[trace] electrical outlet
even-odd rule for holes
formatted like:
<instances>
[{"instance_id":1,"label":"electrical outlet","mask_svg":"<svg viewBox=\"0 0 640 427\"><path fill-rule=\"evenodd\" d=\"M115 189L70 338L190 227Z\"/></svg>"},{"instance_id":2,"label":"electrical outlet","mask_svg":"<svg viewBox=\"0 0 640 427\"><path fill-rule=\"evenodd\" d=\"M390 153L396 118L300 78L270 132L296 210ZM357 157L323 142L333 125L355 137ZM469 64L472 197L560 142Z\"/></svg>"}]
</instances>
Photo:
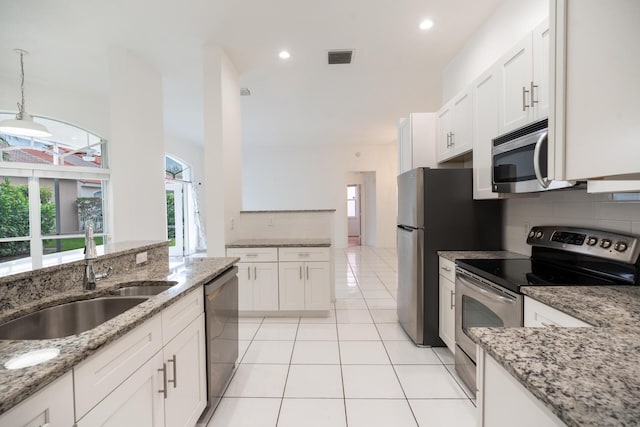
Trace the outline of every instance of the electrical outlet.
<instances>
[{"instance_id":1,"label":"electrical outlet","mask_svg":"<svg viewBox=\"0 0 640 427\"><path fill-rule=\"evenodd\" d=\"M141 264L147 262L148 258L146 250L145 252L143 252L136 254L136 264Z\"/></svg>"},{"instance_id":2,"label":"electrical outlet","mask_svg":"<svg viewBox=\"0 0 640 427\"><path fill-rule=\"evenodd\" d=\"M529 230L530 232L530 227L529 223L525 223L524 226L524 232L525 236L528 236Z\"/></svg>"}]
</instances>

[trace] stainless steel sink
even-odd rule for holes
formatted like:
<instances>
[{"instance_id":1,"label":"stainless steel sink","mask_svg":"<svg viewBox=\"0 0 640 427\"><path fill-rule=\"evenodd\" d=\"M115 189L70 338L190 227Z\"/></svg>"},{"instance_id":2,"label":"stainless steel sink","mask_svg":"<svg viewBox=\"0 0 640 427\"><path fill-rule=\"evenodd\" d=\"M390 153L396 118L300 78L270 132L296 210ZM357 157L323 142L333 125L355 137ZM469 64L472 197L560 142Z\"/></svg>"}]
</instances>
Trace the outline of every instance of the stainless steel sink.
<instances>
[{"instance_id":1,"label":"stainless steel sink","mask_svg":"<svg viewBox=\"0 0 640 427\"><path fill-rule=\"evenodd\" d=\"M68 303L40 310L0 325L0 339L29 340L59 338L81 333L94 328L112 318L145 301L149 297L130 297L110 296Z\"/></svg>"},{"instance_id":2,"label":"stainless steel sink","mask_svg":"<svg viewBox=\"0 0 640 427\"><path fill-rule=\"evenodd\" d=\"M129 282L121 285L122 287L111 292L112 294L124 296L154 296L172 287L178 283L174 281L138 281L136 282Z\"/></svg>"}]
</instances>

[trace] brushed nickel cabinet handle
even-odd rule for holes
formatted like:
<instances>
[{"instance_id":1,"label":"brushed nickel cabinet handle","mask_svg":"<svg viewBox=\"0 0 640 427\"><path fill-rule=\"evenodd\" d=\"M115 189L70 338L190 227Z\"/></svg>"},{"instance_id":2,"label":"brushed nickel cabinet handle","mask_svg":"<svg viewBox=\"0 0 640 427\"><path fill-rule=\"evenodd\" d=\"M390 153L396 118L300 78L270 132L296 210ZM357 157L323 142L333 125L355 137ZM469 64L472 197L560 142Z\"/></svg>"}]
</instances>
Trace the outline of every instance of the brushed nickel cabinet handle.
<instances>
[{"instance_id":1,"label":"brushed nickel cabinet handle","mask_svg":"<svg viewBox=\"0 0 640 427\"><path fill-rule=\"evenodd\" d=\"M527 108L529 108L529 105L527 105L526 100L526 94L530 92L529 91L524 85L522 88L522 104L523 108L522 111L526 111Z\"/></svg>"},{"instance_id":2,"label":"brushed nickel cabinet handle","mask_svg":"<svg viewBox=\"0 0 640 427\"><path fill-rule=\"evenodd\" d=\"M163 384L164 388L160 390L157 391L162 394L163 394L164 399L167 399L167 391L168 387L167 386L166 363L163 363L163 368L157 370L158 372L162 372L163 374Z\"/></svg>"},{"instance_id":3,"label":"brushed nickel cabinet handle","mask_svg":"<svg viewBox=\"0 0 640 427\"><path fill-rule=\"evenodd\" d=\"M254 280L257 280L257 266L254 266Z\"/></svg>"},{"instance_id":4,"label":"brushed nickel cabinet handle","mask_svg":"<svg viewBox=\"0 0 640 427\"><path fill-rule=\"evenodd\" d=\"M454 309L455 307L455 295L454 291L450 291L450 309Z\"/></svg>"},{"instance_id":5,"label":"brushed nickel cabinet handle","mask_svg":"<svg viewBox=\"0 0 640 427\"><path fill-rule=\"evenodd\" d=\"M455 146L455 133L453 132L451 132L451 145L452 147Z\"/></svg>"},{"instance_id":6,"label":"brushed nickel cabinet handle","mask_svg":"<svg viewBox=\"0 0 640 427\"><path fill-rule=\"evenodd\" d=\"M250 266L247 267L248 276L248 280L252 279L251 278L250 273Z\"/></svg>"},{"instance_id":7,"label":"brushed nickel cabinet handle","mask_svg":"<svg viewBox=\"0 0 640 427\"><path fill-rule=\"evenodd\" d=\"M299 279L302 280L302 266L299 266Z\"/></svg>"},{"instance_id":8,"label":"brushed nickel cabinet handle","mask_svg":"<svg viewBox=\"0 0 640 427\"><path fill-rule=\"evenodd\" d=\"M530 90L531 96L531 107L535 106L533 105L539 102L538 100L535 100L535 94L534 89L539 87L537 86L539 85L535 85L533 81L531 81Z\"/></svg>"},{"instance_id":9,"label":"brushed nickel cabinet handle","mask_svg":"<svg viewBox=\"0 0 640 427\"><path fill-rule=\"evenodd\" d=\"M310 267L306 266L306 279L309 280L309 268Z\"/></svg>"},{"instance_id":10,"label":"brushed nickel cabinet handle","mask_svg":"<svg viewBox=\"0 0 640 427\"><path fill-rule=\"evenodd\" d=\"M177 362L176 355L173 355L172 359L169 359L168 362L173 364L173 379L166 382L171 383L172 383L174 388L177 388Z\"/></svg>"},{"instance_id":11,"label":"brushed nickel cabinet handle","mask_svg":"<svg viewBox=\"0 0 640 427\"><path fill-rule=\"evenodd\" d=\"M440 267L445 271L450 272L451 270L451 268L444 266Z\"/></svg>"}]
</instances>

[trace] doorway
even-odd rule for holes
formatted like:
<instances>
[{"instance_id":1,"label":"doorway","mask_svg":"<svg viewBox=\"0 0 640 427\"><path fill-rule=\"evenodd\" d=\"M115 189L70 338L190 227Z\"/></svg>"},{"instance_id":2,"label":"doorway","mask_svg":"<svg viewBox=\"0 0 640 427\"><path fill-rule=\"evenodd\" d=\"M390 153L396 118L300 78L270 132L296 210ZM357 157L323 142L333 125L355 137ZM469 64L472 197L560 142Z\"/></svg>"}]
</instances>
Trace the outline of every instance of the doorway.
<instances>
[{"instance_id":1,"label":"doorway","mask_svg":"<svg viewBox=\"0 0 640 427\"><path fill-rule=\"evenodd\" d=\"M362 242L362 227L361 204L361 188L360 184L349 184L347 187L347 210L348 232L348 247L356 246L360 246Z\"/></svg>"},{"instance_id":2,"label":"doorway","mask_svg":"<svg viewBox=\"0 0 640 427\"><path fill-rule=\"evenodd\" d=\"M167 234L170 241L169 248L169 256L184 256L184 238L185 234L184 219L184 184L165 184L167 212Z\"/></svg>"}]
</instances>

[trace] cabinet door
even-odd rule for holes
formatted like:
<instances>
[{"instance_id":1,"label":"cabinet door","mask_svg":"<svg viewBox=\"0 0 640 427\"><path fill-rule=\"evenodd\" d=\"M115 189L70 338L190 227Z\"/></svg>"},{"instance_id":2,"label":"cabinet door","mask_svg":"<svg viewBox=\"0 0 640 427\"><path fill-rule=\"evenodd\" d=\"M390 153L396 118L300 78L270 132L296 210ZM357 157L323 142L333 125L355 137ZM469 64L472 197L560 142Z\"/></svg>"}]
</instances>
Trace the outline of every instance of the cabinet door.
<instances>
[{"instance_id":1,"label":"cabinet door","mask_svg":"<svg viewBox=\"0 0 640 427\"><path fill-rule=\"evenodd\" d=\"M451 352L455 354L455 299L455 287L453 282L441 275L439 277L439 333L440 337L445 343Z\"/></svg>"},{"instance_id":2,"label":"cabinet door","mask_svg":"<svg viewBox=\"0 0 640 427\"><path fill-rule=\"evenodd\" d=\"M447 103L438 113L437 134L437 158L439 163L451 157L452 148L450 134L452 126L453 107L451 103Z\"/></svg>"},{"instance_id":3,"label":"cabinet door","mask_svg":"<svg viewBox=\"0 0 640 427\"><path fill-rule=\"evenodd\" d=\"M402 118L398 125L398 175L411 169L413 164L412 153L411 126L410 118Z\"/></svg>"},{"instance_id":4,"label":"cabinet door","mask_svg":"<svg viewBox=\"0 0 640 427\"><path fill-rule=\"evenodd\" d=\"M252 264L253 281L253 304L254 310L278 310L279 295L278 280L278 263L275 262L271 263L256 263Z\"/></svg>"},{"instance_id":5,"label":"cabinet door","mask_svg":"<svg viewBox=\"0 0 640 427\"><path fill-rule=\"evenodd\" d=\"M305 265L301 262L281 262L279 266L280 287L279 292L280 310L304 310L305 306Z\"/></svg>"},{"instance_id":6,"label":"cabinet door","mask_svg":"<svg viewBox=\"0 0 640 427\"><path fill-rule=\"evenodd\" d=\"M468 152L472 149L472 125L473 121L472 104L472 95L471 90L468 90L454 98L453 103L453 109L451 137L452 154L456 156Z\"/></svg>"},{"instance_id":7,"label":"cabinet door","mask_svg":"<svg viewBox=\"0 0 640 427\"><path fill-rule=\"evenodd\" d=\"M554 114L555 121L550 128L550 133L555 141L556 169L554 178L572 180L631 174L637 175L625 179L636 179L640 173L640 152L638 148L638 135L640 131L640 58L638 54L638 41L640 37L640 3L636 0L618 0L607 2L595 0L557 0L552 2L552 12L558 16L550 21L556 25L554 45L555 53L555 77L550 80L556 83ZM593 28L592 22L597 22L597 31Z\"/></svg>"},{"instance_id":8,"label":"cabinet door","mask_svg":"<svg viewBox=\"0 0 640 427\"><path fill-rule=\"evenodd\" d=\"M531 96L533 112L533 119L535 120L547 117L549 115L550 95L550 85L549 81L550 69L550 30L548 18L533 30L533 75L534 87Z\"/></svg>"},{"instance_id":9,"label":"cabinet door","mask_svg":"<svg viewBox=\"0 0 640 427\"><path fill-rule=\"evenodd\" d=\"M202 314L164 347L164 361L167 367L168 398L165 402L165 417L167 426L178 427L194 426L207 404L206 374L204 313Z\"/></svg>"},{"instance_id":10,"label":"cabinet door","mask_svg":"<svg viewBox=\"0 0 640 427\"><path fill-rule=\"evenodd\" d=\"M164 395L162 350L160 351L136 371L96 406L77 422L77 427L94 427L98 426L111 427L131 426L142 427L164 427L165 423L164 412Z\"/></svg>"},{"instance_id":11,"label":"cabinet door","mask_svg":"<svg viewBox=\"0 0 640 427\"><path fill-rule=\"evenodd\" d=\"M308 310L329 310L330 306L330 285L329 262L307 262L304 266L305 283L304 290L304 300L305 298L304 308Z\"/></svg>"},{"instance_id":12,"label":"cabinet door","mask_svg":"<svg viewBox=\"0 0 640 427\"><path fill-rule=\"evenodd\" d=\"M509 51L499 62L500 81L499 90L499 134L503 134L526 124L530 121L531 113L530 101L531 102L530 92L533 79L532 35L530 34Z\"/></svg>"},{"instance_id":13,"label":"cabinet door","mask_svg":"<svg viewBox=\"0 0 640 427\"><path fill-rule=\"evenodd\" d=\"M498 193L492 192L492 139L498 136L498 102L497 67L493 67L473 83L473 177L474 199L494 199L498 197Z\"/></svg>"},{"instance_id":14,"label":"cabinet door","mask_svg":"<svg viewBox=\"0 0 640 427\"><path fill-rule=\"evenodd\" d=\"M23 427L36 427L40 426L59 427L68 427L72 426L74 422L73 393L72 374L69 372L37 393L0 416L0 426Z\"/></svg>"},{"instance_id":15,"label":"cabinet door","mask_svg":"<svg viewBox=\"0 0 640 427\"><path fill-rule=\"evenodd\" d=\"M254 300L254 284L252 278L253 263L238 263L238 309L242 311L243 310L249 311L254 310L253 302Z\"/></svg>"}]
</instances>

